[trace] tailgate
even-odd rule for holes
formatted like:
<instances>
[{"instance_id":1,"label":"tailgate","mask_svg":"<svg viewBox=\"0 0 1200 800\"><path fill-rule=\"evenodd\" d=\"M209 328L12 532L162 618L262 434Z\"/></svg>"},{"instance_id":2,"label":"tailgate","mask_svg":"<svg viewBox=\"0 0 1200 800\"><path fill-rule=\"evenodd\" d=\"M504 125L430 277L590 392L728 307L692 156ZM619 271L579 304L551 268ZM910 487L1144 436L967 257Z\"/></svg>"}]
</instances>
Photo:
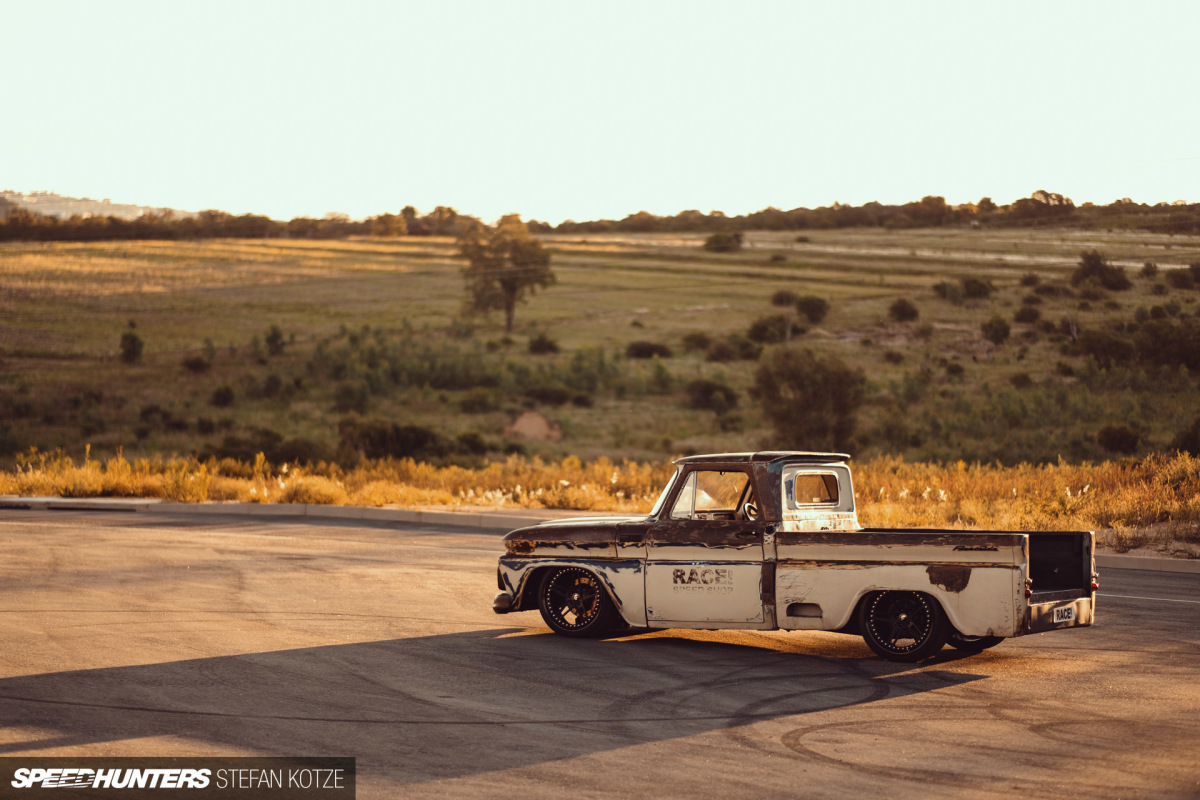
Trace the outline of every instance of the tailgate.
<instances>
[{"instance_id":1,"label":"tailgate","mask_svg":"<svg viewBox=\"0 0 1200 800\"><path fill-rule=\"evenodd\" d=\"M1025 617L1025 633L1091 625L1094 617L1094 532L1035 532L1029 534L1029 559L1027 591L1028 606Z\"/></svg>"}]
</instances>

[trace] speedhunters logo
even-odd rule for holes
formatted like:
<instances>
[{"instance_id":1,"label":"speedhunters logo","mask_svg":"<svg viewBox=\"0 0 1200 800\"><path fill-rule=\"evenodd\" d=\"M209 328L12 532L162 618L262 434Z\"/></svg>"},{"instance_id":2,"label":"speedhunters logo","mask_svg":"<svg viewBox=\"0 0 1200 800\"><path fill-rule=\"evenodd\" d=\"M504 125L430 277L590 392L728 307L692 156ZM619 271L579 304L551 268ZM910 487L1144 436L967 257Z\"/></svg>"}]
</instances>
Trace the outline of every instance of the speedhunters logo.
<instances>
[{"instance_id":1,"label":"speedhunters logo","mask_svg":"<svg viewBox=\"0 0 1200 800\"><path fill-rule=\"evenodd\" d=\"M39 797L42 789L55 789L54 798L155 797L178 797L181 793L189 797L250 798L321 800L325 798L352 800L355 796L355 758L21 758L0 758L0 797Z\"/></svg>"},{"instance_id":2,"label":"speedhunters logo","mask_svg":"<svg viewBox=\"0 0 1200 800\"><path fill-rule=\"evenodd\" d=\"M43 788L103 788L130 789L158 788L167 789L186 788L203 789L209 787L212 771L208 769L102 769L56 767L48 768L23 768L16 769L11 785L18 789L38 787Z\"/></svg>"}]
</instances>

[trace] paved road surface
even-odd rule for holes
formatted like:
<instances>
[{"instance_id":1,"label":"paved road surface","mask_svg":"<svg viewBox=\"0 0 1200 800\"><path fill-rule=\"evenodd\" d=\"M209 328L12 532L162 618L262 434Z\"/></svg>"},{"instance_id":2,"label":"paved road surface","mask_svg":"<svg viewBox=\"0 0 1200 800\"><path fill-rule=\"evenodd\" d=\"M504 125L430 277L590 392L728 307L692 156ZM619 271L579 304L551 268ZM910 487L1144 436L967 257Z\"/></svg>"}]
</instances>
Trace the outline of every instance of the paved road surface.
<instances>
[{"instance_id":1,"label":"paved road surface","mask_svg":"<svg viewBox=\"0 0 1200 800\"><path fill-rule=\"evenodd\" d=\"M346 522L7 510L0 520L0 755L356 755L361 797L585 797L1194 798L1200 795L1200 575L1114 570L1103 572L1097 627L1020 638L970 658L948 649L935 661L915 668L877 660L859 638L823 633L659 632L604 641L577 641L551 635L535 612L499 617L490 611L498 535Z\"/></svg>"}]
</instances>

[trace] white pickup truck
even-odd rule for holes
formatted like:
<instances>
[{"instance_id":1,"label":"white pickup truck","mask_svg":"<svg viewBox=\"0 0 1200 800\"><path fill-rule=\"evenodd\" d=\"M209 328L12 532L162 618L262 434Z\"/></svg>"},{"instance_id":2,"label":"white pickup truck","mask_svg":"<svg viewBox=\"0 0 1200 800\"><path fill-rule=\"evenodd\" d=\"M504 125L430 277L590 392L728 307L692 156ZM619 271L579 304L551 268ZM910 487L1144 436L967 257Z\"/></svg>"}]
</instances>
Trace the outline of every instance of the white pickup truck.
<instances>
[{"instance_id":1,"label":"white pickup truck","mask_svg":"<svg viewBox=\"0 0 1200 800\"><path fill-rule=\"evenodd\" d=\"M1092 625L1097 587L1093 532L1016 532L861 528L857 520L848 456L834 453L759 452L686 457L676 462L677 470L648 516L567 519L514 530L504 537L506 552L499 560L496 613L538 609L551 629L566 636L600 636L618 627L836 631L862 635L873 651L889 660L915 662L934 656L947 642L965 651L981 651L1015 635Z\"/></svg>"}]
</instances>

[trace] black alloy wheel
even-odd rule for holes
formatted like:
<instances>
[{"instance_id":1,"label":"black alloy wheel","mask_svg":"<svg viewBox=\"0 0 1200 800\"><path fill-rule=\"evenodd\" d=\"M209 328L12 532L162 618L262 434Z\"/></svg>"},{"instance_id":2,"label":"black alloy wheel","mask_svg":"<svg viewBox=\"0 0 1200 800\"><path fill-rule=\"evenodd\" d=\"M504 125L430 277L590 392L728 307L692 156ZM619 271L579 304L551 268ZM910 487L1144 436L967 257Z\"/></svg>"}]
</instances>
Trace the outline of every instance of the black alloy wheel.
<instances>
[{"instance_id":1,"label":"black alloy wheel","mask_svg":"<svg viewBox=\"0 0 1200 800\"><path fill-rule=\"evenodd\" d=\"M950 633L950 626L937 601L924 593L901 591L885 591L871 594L865 598L859 610L859 626L865 641L876 654L888 660L911 663L929 658L942 649Z\"/></svg>"},{"instance_id":2,"label":"black alloy wheel","mask_svg":"<svg viewBox=\"0 0 1200 800\"><path fill-rule=\"evenodd\" d=\"M557 633L568 636L583 637L601 636L613 627L616 620L616 611L605 589L595 574L581 567L561 567L552 570L545 575L539 593L539 609L546 624Z\"/></svg>"}]
</instances>

